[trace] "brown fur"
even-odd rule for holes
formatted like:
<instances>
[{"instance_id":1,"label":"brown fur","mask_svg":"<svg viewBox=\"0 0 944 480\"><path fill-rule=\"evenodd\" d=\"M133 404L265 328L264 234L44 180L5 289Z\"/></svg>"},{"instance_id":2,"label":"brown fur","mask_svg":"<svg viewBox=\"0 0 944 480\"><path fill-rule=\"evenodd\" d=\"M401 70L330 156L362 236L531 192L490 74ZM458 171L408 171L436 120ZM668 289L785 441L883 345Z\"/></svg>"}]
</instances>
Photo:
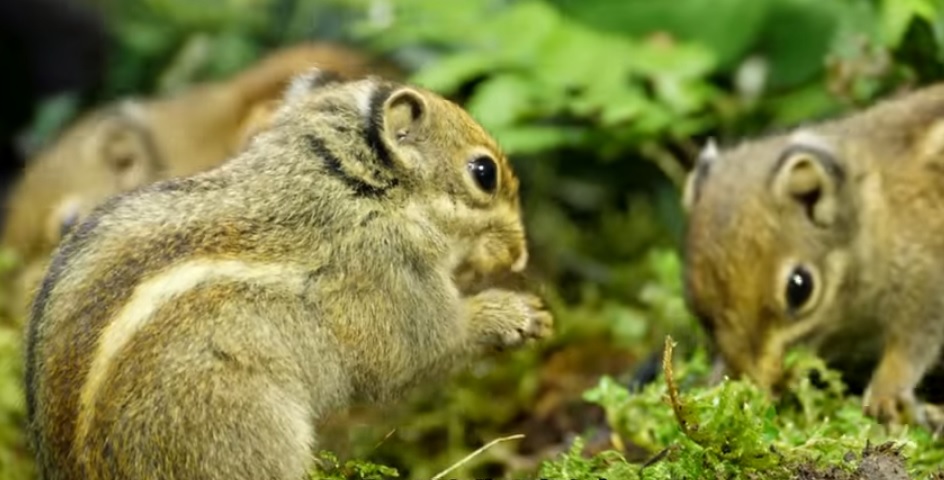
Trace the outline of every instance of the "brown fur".
<instances>
[{"instance_id":1,"label":"brown fur","mask_svg":"<svg viewBox=\"0 0 944 480\"><path fill-rule=\"evenodd\" d=\"M938 359L944 335L944 297L941 293L944 265L944 84L883 102L865 111L791 132L750 141L713 155L708 151L690 176L684 197L689 213L685 245L685 275L688 304L710 332L732 372L742 373L770 388L781 379L784 350L800 342L814 346L828 359L839 364L878 362L864 396L865 411L887 421L922 421L916 403L914 389ZM786 306L786 282L795 265L803 265L813 273L814 287L809 302L792 311ZM795 149L798 145L818 149L809 154Z\"/></svg>"},{"instance_id":2,"label":"brown fur","mask_svg":"<svg viewBox=\"0 0 944 480\"><path fill-rule=\"evenodd\" d=\"M198 84L174 94L149 99L120 101L97 109L79 118L58 140L32 160L14 189L8 204L1 244L21 257L23 269L16 281L18 303L25 305L36 283L30 272L44 269L50 254L65 232L111 195L167 178L192 174L217 165L240 149L252 135L268 123L274 105L292 77L314 66L352 79L376 73L394 79L402 75L394 67L373 61L357 51L340 45L324 43L303 43L274 51L246 70L228 79Z\"/></svg>"},{"instance_id":3,"label":"brown fur","mask_svg":"<svg viewBox=\"0 0 944 480\"><path fill-rule=\"evenodd\" d=\"M352 403L391 401L417 383L442 376L471 356L549 335L553 319L533 293L481 286L482 279L524 269L527 252L514 172L494 141L461 108L427 91L372 79L312 86L321 76L313 74L295 82L269 128L258 133L237 157L205 173L166 181L110 199L63 241L37 295L28 328L26 376L29 425L43 478L301 479L311 463L318 421ZM494 194L479 187L467 164L482 155L494 159L498 167L498 186ZM470 282L453 280L458 276L477 279L474 294Z\"/></svg>"}]
</instances>

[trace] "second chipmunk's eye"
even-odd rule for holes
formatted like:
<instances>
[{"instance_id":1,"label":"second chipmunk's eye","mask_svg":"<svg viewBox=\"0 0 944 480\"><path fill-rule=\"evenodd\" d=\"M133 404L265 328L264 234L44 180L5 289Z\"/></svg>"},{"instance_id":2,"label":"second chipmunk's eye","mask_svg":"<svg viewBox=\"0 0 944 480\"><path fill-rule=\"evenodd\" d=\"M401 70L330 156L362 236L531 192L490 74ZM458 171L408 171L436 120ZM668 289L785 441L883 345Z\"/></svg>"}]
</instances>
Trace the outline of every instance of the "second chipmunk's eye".
<instances>
[{"instance_id":1,"label":"second chipmunk's eye","mask_svg":"<svg viewBox=\"0 0 944 480\"><path fill-rule=\"evenodd\" d=\"M789 274L786 285L785 298L788 309L792 312L796 312L802 309L810 300L814 291L814 279L812 274L805 266L795 266Z\"/></svg>"},{"instance_id":2,"label":"second chipmunk's eye","mask_svg":"<svg viewBox=\"0 0 944 480\"><path fill-rule=\"evenodd\" d=\"M494 160L487 156L481 156L475 158L467 164L468 168L479 187L486 192L493 193L497 185L497 166Z\"/></svg>"}]
</instances>

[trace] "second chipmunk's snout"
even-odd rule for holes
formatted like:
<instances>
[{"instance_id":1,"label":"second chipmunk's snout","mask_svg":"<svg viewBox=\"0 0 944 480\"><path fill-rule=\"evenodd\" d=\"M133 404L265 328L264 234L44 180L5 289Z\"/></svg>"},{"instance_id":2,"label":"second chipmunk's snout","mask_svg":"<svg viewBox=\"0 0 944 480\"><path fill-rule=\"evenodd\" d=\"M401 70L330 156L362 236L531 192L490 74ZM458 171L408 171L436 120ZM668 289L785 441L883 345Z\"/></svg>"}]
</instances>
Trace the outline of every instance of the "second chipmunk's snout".
<instances>
[{"instance_id":1,"label":"second chipmunk's snout","mask_svg":"<svg viewBox=\"0 0 944 480\"><path fill-rule=\"evenodd\" d=\"M737 377L745 377L767 391L775 391L783 379L784 374L783 361L786 346L779 341L777 335L772 332L767 332L763 335L750 336L738 329L722 328L715 331L715 341L726 366L730 373Z\"/></svg>"}]
</instances>

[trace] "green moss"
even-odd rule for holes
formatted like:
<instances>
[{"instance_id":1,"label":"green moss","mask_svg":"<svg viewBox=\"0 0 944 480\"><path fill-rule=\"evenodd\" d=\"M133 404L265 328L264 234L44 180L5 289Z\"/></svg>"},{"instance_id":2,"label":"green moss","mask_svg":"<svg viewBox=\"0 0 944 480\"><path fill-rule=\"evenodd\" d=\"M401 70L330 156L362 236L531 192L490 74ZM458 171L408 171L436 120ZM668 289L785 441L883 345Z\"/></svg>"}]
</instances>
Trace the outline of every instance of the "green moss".
<instances>
[{"instance_id":1,"label":"green moss","mask_svg":"<svg viewBox=\"0 0 944 480\"><path fill-rule=\"evenodd\" d=\"M944 475L944 448L926 429L908 428L889 430L862 414L859 397L847 395L838 373L827 368L817 356L801 348L791 352L786 361L788 374L785 391L774 399L750 382L727 379L708 386L709 362L704 350L698 349L689 359L673 363L671 374L677 389L675 402L665 375L636 393L607 375L583 395L586 400L604 408L614 447L592 455L585 454L585 439L578 436L567 451L541 463L536 472L507 472L508 477L586 480L689 479L707 478L808 479L867 479L869 469L906 469L909 476L887 478L932 478L932 474ZM363 461L340 462L331 454L326 454L326 478L372 479L399 476L398 470ZM640 458L638 449L648 452Z\"/></svg>"},{"instance_id":2,"label":"green moss","mask_svg":"<svg viewBox=\"0 0 944 480\"><path fill-rule=\"evenodd\" d=\"M855 472L859 464L856 460L869 444L892 442L899 447L906 460L907 470L915 478L927 478L944 463L944 449L926 429L903 429L893 432L881 426L863 414L858 397L844 395L844 387L837 372L829 370L814 354L798 349L789 354L786 363L789 373L785 392L778 399L771 398L750 382L726 379L713 386L704 385L709 363L703 351L699 351L690 359L672 366L680 389L677 399L678 414L674 413L671 391L664 375L636 394L607 376L584 397L604 408L617 443L638 445L651 453L648 461L632 464L612 449L591 457L583 457L579 441L567 454L542 465L541 476L545 478L597 479L742 478L795 479L799 472Z\"/></svg>"},{"instance_id":3,"label":"green moss","mask_svg":"<svg viewBox=\"0 0 944 480\"><path fill-rule=\"evenodd\" d=\"M5 312L0 311L0 480L11 479L30 479L35 475L31 452L27 448L25 429L25 398L22 382L23 375L22 362L22 329L19 322L5 317ZM13 261L8 252L0 251L0 276L4 275L13 265ZM0 302L6 301L7 292L0 290Z\"/></svg>"},{"instance_id":4,"label":"green moss","mask_svg":"<svg viewBox=\"0 0 944 480\"><path fill-rule=\"evenodd\" d=\"M393 468L365 461L351 460L342 463L334 453L327 451L323 451L318 455L318 460L321 466L309 474L311 480L380 480L399 477L397 470Z\"/></svg>"}]
</instances>

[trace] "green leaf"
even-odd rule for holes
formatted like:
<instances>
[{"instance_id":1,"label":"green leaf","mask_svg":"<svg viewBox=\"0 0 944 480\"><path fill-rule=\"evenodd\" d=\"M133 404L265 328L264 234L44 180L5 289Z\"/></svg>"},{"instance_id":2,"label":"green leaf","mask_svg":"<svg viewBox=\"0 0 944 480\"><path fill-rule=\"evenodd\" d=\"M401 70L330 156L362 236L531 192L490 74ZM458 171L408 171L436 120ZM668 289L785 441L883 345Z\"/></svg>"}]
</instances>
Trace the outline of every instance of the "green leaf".
<instances>
[{"instance_id":1,"label":"green leaf","mask_svg":"<svg viewBox=\"0 0 944 480\"><path fill-rule=\"evenodd\" d=\"M412 82L443 94L450 94L458 90L464 83L477 77L500 69L493 57L487 54L473 51L448 56L419 71L411 77Z\"/></svg>"},{"instance_id":2,"label":"green leaf","mask_svg":"<svg viewBox=\"0 0 944 480\"><path fill-rule=\"evenodd\" d=\"M839 27L839 17L842 11L838 4L816 0L780 0L773 3L760 43L761 54L767 58L770 64L769 81L770 88L777 89L793 87L811 79L825 68L824 61Z\"/></svg>"},{"instance_id":3,"label":"green leaf","mask_svg":"<svg viewBox=\"0 0 944 480\"><path fill-rule=\"evenodd\" d=\"M223 31L213 40L210 59L205 68L201 78L221 79L234 74L246 68L262 54L260 47L249 39L248 32L238 29Z\"/></svg>"},{"instance_id":4,"label":"green leaf","mask_svg":"<svg viewBox=\"0 0 944 480\"><path fill-rule=\"evenodd\" d=\"M557 11L549 6L546 2L538 0L524 0L513 3L491 21L475 29L478 35L484 35L490 45L501 45L501 50L496 49L498 60L513 61L521 65L530 65L549 39L561 28L567 27ZM505 43L499 39L514 39Z\"/></svg>"},{"instance_id":5,"label":"green leaf","mask_svg":"<svg viewBox=\"0 0 944 480\"><path fill-rule=\"evenodd\" d=\"M671 2L647 0L625 0L618 2L606 0L553 0L566 14L595 28L618 33L637 39L663 32L678 40L703 46L712 52L719 68L731 68L751 47L760 33L772 2L753 0L676 0Z\"/></svg>"},{"instance_id":6,"label":"green leaf","mask_svg":"<svg viewBox=\"0 0 944 480\"><path fill-rule=\"evenodd\" d=\"M145 55L164 50L174 43L175 27L172 25L158 24L142 21L129 20L116 26L116 33L123 46L132 50L141 55Z\"/></svg>"},{"instance_id":7,"label":"green leaf","mask_svg":"<svg viewBox=\"0 0 944 480\"><path fill-rule=\"evenodd\" d=\"M884 43L890 47L895 48L900 45L907 29L917 16L933 23L936 15L934 3L930 0L881 0L881 20L880 27L882 31Z\"/></svg>"},{"instance_id":8,"label":"green leaf","mask_svg":"<svg viewBox=\"0 0 944 480\"><path fill-rule=\"evenodd\" d=\"M535 154L559 148L584 144L589 133L586 129L575 127L562 127L546 125L526 125L497 129L492 132L504 150L511 154Z\"/></svg>"},{"instance_id":9,"label":"green leaf","mask_svg":"<svg viewBox=\"0 0 944 480\"><path fill-rule=\"evenodd\" d=\"M832 114L836 114L842 111L842 106L823 84L817 83L804 88L796 89L777 97L768 98L767 106L773 115L770 128L788 126L805 120L822 118Z\"/></svg>"},{"instance_id":10,"label":"green leaf","mask_svg":"<svg viewBox=\"0 0 944 480\"><path fill-rule=\"evenodd\" d=\"M531 85L526 78L513 74L504 74L494 76L479 85L474 94L467 103L466 107L471 114L488 129L500 129L522 119L528 113L531 102Z\"/></svg>"}]
</instances>

